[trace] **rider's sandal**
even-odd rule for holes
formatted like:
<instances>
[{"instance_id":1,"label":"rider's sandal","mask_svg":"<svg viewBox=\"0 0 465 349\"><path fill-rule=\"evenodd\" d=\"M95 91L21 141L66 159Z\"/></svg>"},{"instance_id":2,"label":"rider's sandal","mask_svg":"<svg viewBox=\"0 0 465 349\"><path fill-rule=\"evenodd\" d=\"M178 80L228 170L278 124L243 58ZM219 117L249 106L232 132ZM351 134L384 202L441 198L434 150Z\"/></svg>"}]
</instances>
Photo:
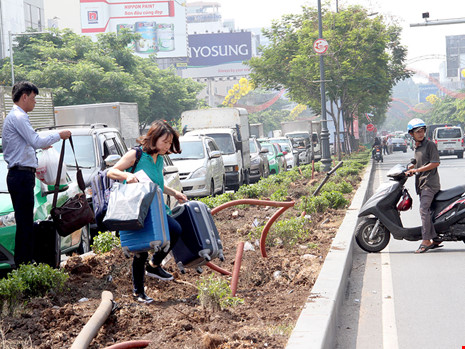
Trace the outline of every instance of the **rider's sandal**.
<instances>
[{"instance_id":1,"label":"rider's sandal","mask_svg":"<svg viewBox=\"0 0 465 349\"><path fill-rule=\"evenodd\" d=\"M429 250L434 248L433 246L434 244L429 245L425 245L421 244L417 250L416 249L415 253L423 253Z\"/></svg>"}]
</instances>

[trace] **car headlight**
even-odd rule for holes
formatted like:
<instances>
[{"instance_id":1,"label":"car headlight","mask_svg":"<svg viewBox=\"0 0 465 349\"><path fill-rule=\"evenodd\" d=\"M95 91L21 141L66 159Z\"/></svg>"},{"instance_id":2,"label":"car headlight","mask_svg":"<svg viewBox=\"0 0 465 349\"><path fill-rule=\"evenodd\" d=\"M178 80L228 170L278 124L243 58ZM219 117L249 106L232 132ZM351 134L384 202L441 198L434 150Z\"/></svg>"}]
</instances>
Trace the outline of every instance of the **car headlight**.
<instances>
[{"instance_id":1,"label":"car headlight","mask_svg":"<svg viewBox=\"0 0 465 349\"><path fill-rule=\"evenodd\" d=\"M271 159L270 161L269 159L269 164L272 165L276 164L276 159Z\"/></svg>"},{"instance_id":2,"label":"car headlight","mask_svg":"<svg viewBox=\"0 0 465 349\"><path fill-rule=\"evenodd\" d=\"M256 157L258 158L253 158L251 161L251 165L259 165L260 161L260 158Z\"/></svg>"},{"instance_id":3,"label":"car headlight","mask_svg":"<svg viewBox=\"0 0 465 349\"><path fill-rule=\"evenodd\" d=\"M234 172L234 171L238 172L238 166L234 166L235 165L231 166L225 166L225 172Z\"/></svg>"},{"instance_id":4,"label":"car headlight","mask_svg":"<svg viewBox=\"0 0 465 349\"><path fill-rule=\"evenodd\" d=\"M206 176L207 171L206 167L202 167L198 169L194 171L193 171L190 177L192 179L198 178L202 178Z\"/></svg>"}]
</instances>

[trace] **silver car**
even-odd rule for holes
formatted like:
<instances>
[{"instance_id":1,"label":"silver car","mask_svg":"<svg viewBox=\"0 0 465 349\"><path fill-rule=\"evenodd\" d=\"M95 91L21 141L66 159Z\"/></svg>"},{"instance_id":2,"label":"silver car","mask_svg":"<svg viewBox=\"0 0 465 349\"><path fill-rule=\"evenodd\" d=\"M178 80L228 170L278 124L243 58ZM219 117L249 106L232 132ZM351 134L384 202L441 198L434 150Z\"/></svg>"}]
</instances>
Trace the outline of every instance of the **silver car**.
<instances>
[{"instance_id":1,"label":"silver car","mask_svg":"<svg viewBox=\"0 0 465 349\"><path fill-rule=\"evenodd\" d=\"M173 163L178 169L181 182L184 194L189 198L200 197L224 193L225 189L225 170L223 160L219 148L212 137L200 136L183 136L179 138L182 154L170 154L169 156Z\"/></svg>"},{"instance_id":2,"label":"silver car","mask_svg":"<svg viewBox=\"0 0 465 349\"><path fill-rule=\"evenodd\" d=\"M270 137L269 142L273 143L277 143L281 146L284 156L286 160L287 168L288 170L293 168L293 167L297 166L297 161L298 151L293 149L292 143L290 139L286 137L280 137L278 138L271 138Z\"/></svg>"}]
</instances>

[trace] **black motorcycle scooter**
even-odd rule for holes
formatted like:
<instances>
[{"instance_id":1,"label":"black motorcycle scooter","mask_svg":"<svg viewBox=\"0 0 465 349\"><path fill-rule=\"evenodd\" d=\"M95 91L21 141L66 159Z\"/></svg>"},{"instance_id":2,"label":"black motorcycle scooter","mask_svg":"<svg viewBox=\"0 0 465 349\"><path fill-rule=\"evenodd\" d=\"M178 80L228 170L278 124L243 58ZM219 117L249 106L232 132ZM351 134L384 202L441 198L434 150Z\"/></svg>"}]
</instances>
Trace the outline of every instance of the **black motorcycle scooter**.
<instances>
[{"instance_id":1,"label":"black motorcycle scooter","mask_svg":"<svg viewBox=\"0 0 465 349\"><path fill-rule=\"evenodd\" d=\"M373 159L377 162L381 161L382 163L383 161L382 149L381 146L375 146L375 148L373 150L374 154L373 155Z\"/></svg>"},{"instance_id":2,"label":"black motorcycle scooter","mask_svg":"<svg viewBox=\"0 0 465 349\"><path fill-rule=\"evenodd\" d=\"M375 193L362 207L358 215L361 219L356 228L355 233L356 243L366 252L379 252L387 246L390 240L390 235L399 240L417 241L422 240L421 231L421 226L409 228L404 228L400 217L400 212L410 209L412 205L412 199L404 186L408 178L405 173L408 169L408 165L405 167L399 164L390 169L387 175L391 181L382 184ZM439 238L443 241L465 241L465 184L441 191L436 194L431 207L434 226ZM416 164L415 158L409 163Z\"/></svg>"}]
</instances>

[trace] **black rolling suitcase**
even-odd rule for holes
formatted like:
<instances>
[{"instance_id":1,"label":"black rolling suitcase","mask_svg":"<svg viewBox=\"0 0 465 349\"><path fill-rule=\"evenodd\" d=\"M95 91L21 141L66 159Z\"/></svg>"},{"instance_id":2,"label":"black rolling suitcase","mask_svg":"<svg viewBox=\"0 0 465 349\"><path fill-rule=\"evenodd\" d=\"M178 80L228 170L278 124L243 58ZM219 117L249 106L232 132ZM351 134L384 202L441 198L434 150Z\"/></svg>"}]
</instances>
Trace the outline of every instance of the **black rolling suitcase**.
<instances>
[{"instance_id":1,"label":"black rolling suitcase","mask_svg":"<svg viewBox=\"0 0 465 349\"><path fill-rule=\"evenodd\" d=\"M180 223L182 230L181 238L177 242L172 249L172 253L180 271L185 274L185 268L195 268L199 273L203 272L201 266L218 257L222 261L224 260L223 251L223 246L209 208L206 204L198 201L190 201L182 205L178 206L173 209L173 218Z\"/></svg>"},{"instance_id":2,"label":"black rolling suitcase","mask_svg":"<svg viewBox=\"0 0 465 349\"><path fill-rule=\"evenodd\" d=\"M59 267L61 260L60 241L61 243L60 237L56 231L54 223L52 220L34 221L34 260L38 263L44 263L49 265L55 268Z\"/></svg>"}]
</instances>

